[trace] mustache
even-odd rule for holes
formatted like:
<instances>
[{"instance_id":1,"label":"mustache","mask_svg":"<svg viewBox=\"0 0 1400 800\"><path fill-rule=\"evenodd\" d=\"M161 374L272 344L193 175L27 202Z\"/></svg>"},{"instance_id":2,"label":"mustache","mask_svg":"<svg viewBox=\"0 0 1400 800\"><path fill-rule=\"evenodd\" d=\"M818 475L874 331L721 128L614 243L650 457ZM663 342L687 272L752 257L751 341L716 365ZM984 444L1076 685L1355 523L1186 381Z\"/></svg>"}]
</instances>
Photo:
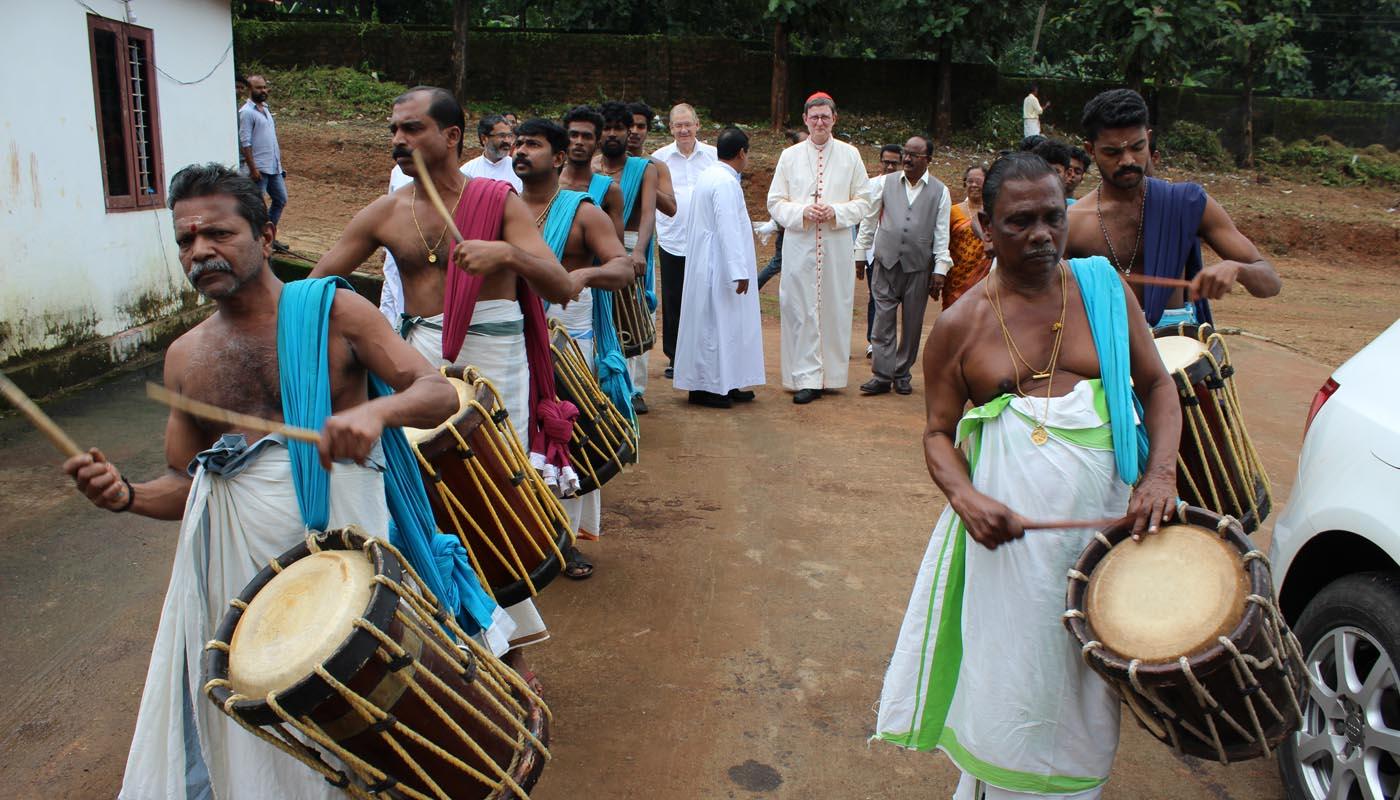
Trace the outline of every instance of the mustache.
<instances>
[{"instance_id":1,"label":"mustache","mask_svg":"<svg viewBox=\"0 0 1400 800\"><path fill-rule=\"evenodd\" d=\"M391 155L394 160L407 159L411 159L412 155L412 148L396 146L392 148Z\"/></svg>"},{"instance_id":2,"label":"mustache","mask_svg":"<svg viewBox=\"0 0 1400 800\"><path fill-rule=\"evenodd\" d=\"M1036 248L1025 251L1023 255L1023 260L1035 260L1058 257L1058 250L1052 246L1047 248Z\"/></svg>"},{"instance_id":3,"label":"mustache","mask_svg":"<svg viewBox=\"0 0 1400 800\"><path fill-rule=\"evenodd\" d=\"M515 156L512 160L512 165L515 166L526 165L526 166L530 165L530 161L528 157L523 154Z\"/></svg>"},{"instance_id":4,"label":"mustache","mask_svg":"<svg viewBox=\"0 0 1400 800\"><path fill-rule=\"evenodd\" d=\"M1140 175L1144 174L1144 170L1142 167L1134 166L1126 166L1121 168L1114 173L1115 177L1132 174L1136 174Z\"/></svg>"},{"instance_id":5,"label":"mustache","mask_svg":"<svg viewBox=\"0 0 1400 800\"><path fill-rule=\"evenodd\" d=\"M223 259L211 259L194 263L193 267L188 275L188 279L191 284L196 285L202 277L211 274L222 273L233 275L234 270L231 264Z\"/></svg>"}]
</instances>

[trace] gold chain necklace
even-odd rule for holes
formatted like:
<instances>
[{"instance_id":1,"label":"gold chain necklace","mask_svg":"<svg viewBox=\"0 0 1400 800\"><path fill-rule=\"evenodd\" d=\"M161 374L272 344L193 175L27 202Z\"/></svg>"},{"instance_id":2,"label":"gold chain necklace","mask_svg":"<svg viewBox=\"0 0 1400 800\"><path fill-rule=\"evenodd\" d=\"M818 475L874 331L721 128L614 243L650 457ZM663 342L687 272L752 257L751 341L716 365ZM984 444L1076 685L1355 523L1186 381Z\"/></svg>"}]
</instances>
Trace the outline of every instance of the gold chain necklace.
<instances>
[{"instance_id":1,"label":"gold chain necklace","mask_svg":"<svg viewBox=\"0 0 1400 800\"><path fill-rule=\"evenodd\" d=\"M1036 420L1029 437L1035 445L1042 446L1048 442L1049 436L1046 428L1053 391L1053 379L1061 347L1067 306L1067 272L1062 261L1059 265L1061 283L1062 303L1060 317L1051 327L1055 334L1049 363L1044 371L1037 374L1021 355L1002 313L999 297L999 275L992 286L992 305L1013 365L1017 395L1027 397L1022 388L1019 360L1032 372L1032 379L1048 379L1042 419Z\"/></svg>"},{"instance_id":2,"label":"gold chain necklace","mask_svg":"<svg viewBox=\"0 0 1400 800\"><path fill-rule=\"evenodd\" d=\"M411 214L415 228L424 246L428 253L427 260L429 264L434 264L438 261L437 251L444 240L448 229L448 224L444 222L443 230L435 244L430 247L422 231L416 216L416 199L417 181L413 185L413 193L411 203ZM454 211L460 203L468 181L464 180L458 196L452 207Z\"/></svg>"},{"instance_id":3,"label":"gold chain necklace","mask_svg":"<svg viewBox=\"0 0 1400 800\"><path fill-rule=\"evenodd\" d=\"M1139 205L1139 226L1132 253L1125 265L1120 265L1101 212L1101 197L1102 185L1096 188L1095 193L1096 200L1095 209L1100 229L1108 248L1110 260L1115 269L1125 276L1129 275L1143 240L1145 221L1145 203L1149 185L1144 178L1143 189Z\"/></svg>"},{"instance_id":4,"label":"gold chain necklace","mask_svg":"<svg viewBox=\"0 0 1400 800\"><path fill-rule=\"evenodd\" d=\"M555 193L545 205L543 211L537 216L535 221L538 228L542 228L545 221L548 217L553 203L560 193L562 187L556 189Z\"/></svg>"}]
</instances>

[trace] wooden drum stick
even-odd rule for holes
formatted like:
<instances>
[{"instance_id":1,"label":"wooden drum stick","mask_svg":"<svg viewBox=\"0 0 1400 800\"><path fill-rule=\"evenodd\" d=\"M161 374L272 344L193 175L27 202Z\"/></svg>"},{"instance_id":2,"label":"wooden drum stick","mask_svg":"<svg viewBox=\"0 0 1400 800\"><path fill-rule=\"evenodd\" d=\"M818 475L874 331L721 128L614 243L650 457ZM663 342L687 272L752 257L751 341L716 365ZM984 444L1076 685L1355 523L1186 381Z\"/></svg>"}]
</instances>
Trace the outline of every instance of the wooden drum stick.
<instances>
[{"instance_id":1,"label":"wooden drum stick","mask_svg":"<svg viewBox=\"0 0 1400 800\"><path fill-rule=\"evenodd\" d=\"M1101 530L1122 522L1124 517L1092 520L1073 520L1028 522L1023 526L1023 530L1055 530L1088 528L1096 530Z\"/></svg>"},{"instance_id":2,"label":"wooden drum stick","mask_svg":"<svg viewBox=\"0 0 1400 800\"><path fill-rule=\"evenodd\" d=\"M433 183L421 154L415 149L410 153L418 173L416 180L420 182L428 195L430 201L442 217L453 236L454 242L459 243L463 242L464 238L456 226L452 215L443 202Z\"/></svg>"},{"instance_id":3,"label":"wooden drum stick","mask_svg":"<svg viewBox=\"0 0 1400 800\"><path fill-rule=\"evenodd\" d=\"M321 441L321 435L317 431L270 420L226 409L181 395L156 384L147 382L146 387L149 398L170 407L207 420L226 423L249 430L264 433L279 433L291 439L317 444Z\"/></svg>"},{"instance_id":4,"label":"wooden drum stick","mask_svg":"<svg viewBox=\"0 0 1400 800\"><path fill-rule=\"evenodd\" d=\"M8 400L66 457L81 455L84 451L41 409L15 384L0 371L0 394Z\"/></svg>"},{"instance_id":5,"label":"wooden drum stick","mask_svg":"<svg viewBox=\"0 0 1400 800\"><path fill-rule=\"evenodd\" d=\"M1162 286L1174 288L1190 288L1192 282L1182 279L1161 277L1138 274L1127 274L1124 279L1129 283L1134 284Z\"/></svg>"}]
</instances>

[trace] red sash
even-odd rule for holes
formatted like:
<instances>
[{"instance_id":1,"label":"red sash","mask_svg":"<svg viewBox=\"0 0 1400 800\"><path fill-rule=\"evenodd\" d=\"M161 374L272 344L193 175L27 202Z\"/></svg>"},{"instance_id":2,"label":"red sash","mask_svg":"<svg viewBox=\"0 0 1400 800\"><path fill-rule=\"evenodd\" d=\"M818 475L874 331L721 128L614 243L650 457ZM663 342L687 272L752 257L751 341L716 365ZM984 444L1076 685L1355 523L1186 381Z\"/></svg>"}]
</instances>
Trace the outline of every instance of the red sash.
<instances>
[{"instance_id":1,"label":"red sash","mask_svg":"<svg viewBox=\"0 0 1400 800\"><path fill-rule=\"evenodd\" d=\"M542 454L546 462L560 469L570 466L568 447L578 409L571 403L557 399L546 317L541 300L524 278L518 278L516 289L524 320L524 336L530 376L530 429L526 434L532 454ZM484 178L470 178L454 214L454 222L466 240L498 241L502 237L504 208L513 187L507 182ZM442 344L442 358L454 364L463 344L485 279L449 264L446 271Z\"/></svg>"}]
</instances>

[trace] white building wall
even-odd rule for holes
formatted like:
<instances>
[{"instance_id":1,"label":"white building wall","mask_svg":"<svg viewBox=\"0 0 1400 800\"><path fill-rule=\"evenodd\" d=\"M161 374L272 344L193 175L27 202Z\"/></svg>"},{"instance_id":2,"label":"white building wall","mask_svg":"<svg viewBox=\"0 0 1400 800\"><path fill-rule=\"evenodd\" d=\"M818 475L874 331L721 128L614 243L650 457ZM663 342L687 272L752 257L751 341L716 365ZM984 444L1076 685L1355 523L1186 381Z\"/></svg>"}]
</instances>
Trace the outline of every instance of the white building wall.
<instances>
[{"instance_id":1,"label":"white building wall","mask_svg":"<svg viewBox=\"0 0 1400 800\"><path fill-rule=\"evenodd\" d=\"M105 205L86 10L76 0L0 0L0 55L6 66L0 85L0 281L0 363L124 331L166 315L194 301L178 261L168 209L107 212ZM157 94L165 182L191 162L237 163L237 138L229 0L83 0L104 17L120 20L129 12L134 24L154 30L154 61L159 71Z\"/></svg>"}]
</instances>

